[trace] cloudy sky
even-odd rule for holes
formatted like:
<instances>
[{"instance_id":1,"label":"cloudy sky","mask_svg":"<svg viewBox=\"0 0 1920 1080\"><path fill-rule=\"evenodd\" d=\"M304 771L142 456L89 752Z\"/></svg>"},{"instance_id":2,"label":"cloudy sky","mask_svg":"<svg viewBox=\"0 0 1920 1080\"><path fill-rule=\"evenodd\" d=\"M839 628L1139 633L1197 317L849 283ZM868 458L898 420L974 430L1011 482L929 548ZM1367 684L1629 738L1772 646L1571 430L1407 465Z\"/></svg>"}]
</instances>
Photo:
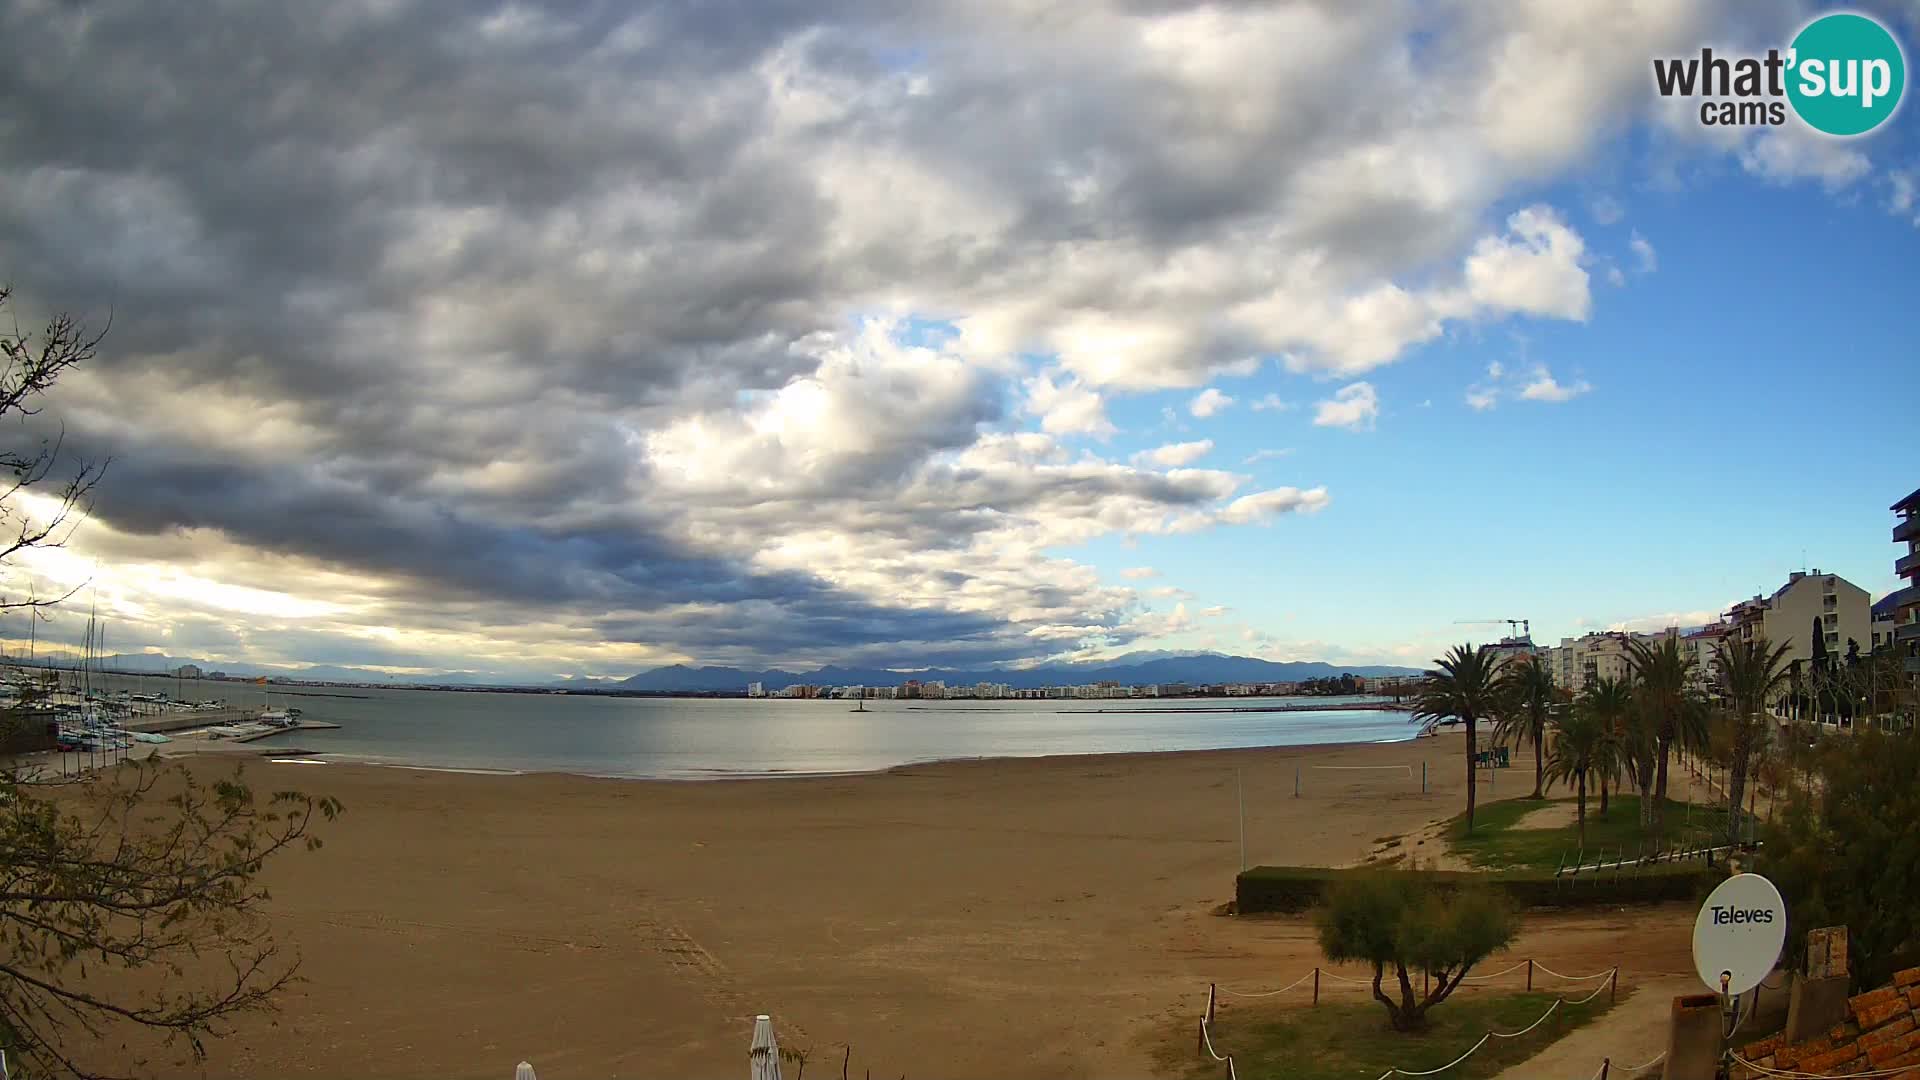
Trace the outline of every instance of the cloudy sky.
<instances>
[{"instance_id":1,"label":"cloudy sky","mask_svg":"<svg viewBox=\"0 0 1920 1080\"><path fill-rule=\"evenodd\" d=\"M624 675L656 664L975 663L1197 647L1286 659L1421 663L1480 619L1532 618L1537 637L1700 617L1814 564L1880 593L1894 586L1887 505L1920 483L1910 430L1920 238L1920 112L1850 142L1785 128L1718 132L1652 94L1652 57L1785 44L1811 10L1792 3L1369 3L703 0L680 3L174 5L16 1L1 7L0 270L24 322L61 309L113 327L100 356L5 437L23 442L64 423L69 451L114 459L91 518L66 547L5 567L7 596L89 583L114 649L268 663ZM1912 49L1920 6L1870 5Z\"/></svg>"}]
</instances>

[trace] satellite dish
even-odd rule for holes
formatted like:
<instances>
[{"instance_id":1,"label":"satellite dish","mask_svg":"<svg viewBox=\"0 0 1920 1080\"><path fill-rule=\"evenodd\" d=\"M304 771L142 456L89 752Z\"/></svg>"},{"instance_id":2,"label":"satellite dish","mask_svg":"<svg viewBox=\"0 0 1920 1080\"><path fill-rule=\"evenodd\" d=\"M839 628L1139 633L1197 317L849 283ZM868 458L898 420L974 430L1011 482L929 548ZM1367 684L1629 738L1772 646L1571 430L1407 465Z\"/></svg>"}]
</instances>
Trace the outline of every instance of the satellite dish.
<instances>
[{"instance_id":1,"label":"satellite dish","mask_svg":"<svg viewBox=\"0 0 1920 1080\"><path fill-rule=\"evenodd\" d=\"M1766 877L1746 872L1726 879L1708 896L1697 917L1691 946L1698 974L1711 990L1731 996L1742 994L1758 985L1771 971L1781 954L1786 932L1786 907L1776 887Z\"/></svg>"}]
</instances>

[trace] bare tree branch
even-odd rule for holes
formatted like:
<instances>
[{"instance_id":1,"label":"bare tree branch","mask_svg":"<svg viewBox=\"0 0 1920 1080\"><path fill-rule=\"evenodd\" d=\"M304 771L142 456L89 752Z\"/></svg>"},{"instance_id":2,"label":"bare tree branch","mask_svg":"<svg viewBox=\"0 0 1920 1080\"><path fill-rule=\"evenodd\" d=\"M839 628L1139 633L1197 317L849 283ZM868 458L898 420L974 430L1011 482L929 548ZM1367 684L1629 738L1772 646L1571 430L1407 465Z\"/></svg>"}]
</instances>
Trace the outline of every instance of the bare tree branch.
<instances>
[{"instance_id":1,"label":"bare tree branch","mask_svg":"<svg viewBox=\"0 0 1920 1080\"><path fill-rule=\"evenodd\" d=\"M286 957L266 933L260 907L269 897L257 878L267 859L293 847L318 847L310 827L339 813L337 802L284 790L257 797L241 773L206 784L183 767L162 767L149 761L52 785L15 767L0 768L0 1051L31 1074L106 1078L94 1054L113 1028L146 1030L197 1059L233 1016L274 1007L274 998L297 978L298 957ZM91 496L108 463L79 462L65 481L51 481L63 460L65 430L27 449L0 448L0 570L30 550L64 546L91 509ZM32 417L62 373L94 358L104 335L65 314L52 316L38 335L0 335L0 416ZM36 619L78 590L42 600L29 585L25 599L0 597L0 611L24 610ZM158 990L101 990L124 983L94 977L113 971L159 973ZM50 488L38 513L22 508L18 497L38 484ZM205 970L215 955L226 958L225 974ZM110 1067L137 1072L144 1062L119 1060ZM0 725L21 712L0 710ZM12 292L0 286L0 308ZM38 704L30 691L21 704Z\"/></svg>"}]
</instances>

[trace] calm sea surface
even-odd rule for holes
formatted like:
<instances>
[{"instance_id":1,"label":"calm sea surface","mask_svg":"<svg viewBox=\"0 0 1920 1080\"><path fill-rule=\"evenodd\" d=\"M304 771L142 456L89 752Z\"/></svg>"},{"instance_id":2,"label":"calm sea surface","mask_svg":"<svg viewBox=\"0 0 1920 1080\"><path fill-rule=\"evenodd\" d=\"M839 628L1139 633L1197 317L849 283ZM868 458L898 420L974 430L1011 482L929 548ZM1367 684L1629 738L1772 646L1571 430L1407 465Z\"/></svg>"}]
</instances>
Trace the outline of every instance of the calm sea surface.
<instances>
[{"instance_id":1,"label":"calm sea surface","mask_svg":"<svg viewBox=\"0 0 1920 1080\"><path fill-rule=\"evenodd\" d=\"M1182 750L1406 740L1416 732L1405 713L1372 711L1226 712L1224 708L1279 704L1326 704L1340 699L1187 699L1176 701L1077 701L869 702L863 714L846 701L613 698L544 694L443 692L399 689L291 688L272 692L273 705L297 705L306 719L337 722L342 729L275 736L258 744L304 748L333 759L460 769L563 772L601 776L686 779L871 771L916 762L969 758ZM179 698L265 706L264 687L250 684L128 677L98 678L112 689L163 690Z\"/></svg>"}]
</instances>

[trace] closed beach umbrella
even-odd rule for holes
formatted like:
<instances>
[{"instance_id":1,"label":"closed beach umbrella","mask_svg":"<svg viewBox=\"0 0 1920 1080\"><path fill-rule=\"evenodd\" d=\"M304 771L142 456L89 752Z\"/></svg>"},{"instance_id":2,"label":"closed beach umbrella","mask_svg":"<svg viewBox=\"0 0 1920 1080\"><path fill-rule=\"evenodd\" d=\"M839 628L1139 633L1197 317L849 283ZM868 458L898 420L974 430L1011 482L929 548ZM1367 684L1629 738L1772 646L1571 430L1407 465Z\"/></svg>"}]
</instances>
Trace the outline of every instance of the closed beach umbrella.
<instances>
[{"instance_id":1,"label":"closed beach umbrella","mask_svg":"<svg viewBox=\"0 0 1920 1080\"><path fill-rule=\"evenodd\" d=\"M763 1014L756 1017L750 1050L750 1080L782 1080L778 1048L769 1016Z\"/></svg>"},{"instance_id":2,"label":"closed beach umbrella","mask_svg":"<svg viewBox=\"0 0 1920 1080\"><path fill-rule=\"evenodd\" d=\"M515 1080L537 1080L537 1076L533 1067L530 1063L523 1061L516 1068Z\"/></svg>"}]
</instances>

